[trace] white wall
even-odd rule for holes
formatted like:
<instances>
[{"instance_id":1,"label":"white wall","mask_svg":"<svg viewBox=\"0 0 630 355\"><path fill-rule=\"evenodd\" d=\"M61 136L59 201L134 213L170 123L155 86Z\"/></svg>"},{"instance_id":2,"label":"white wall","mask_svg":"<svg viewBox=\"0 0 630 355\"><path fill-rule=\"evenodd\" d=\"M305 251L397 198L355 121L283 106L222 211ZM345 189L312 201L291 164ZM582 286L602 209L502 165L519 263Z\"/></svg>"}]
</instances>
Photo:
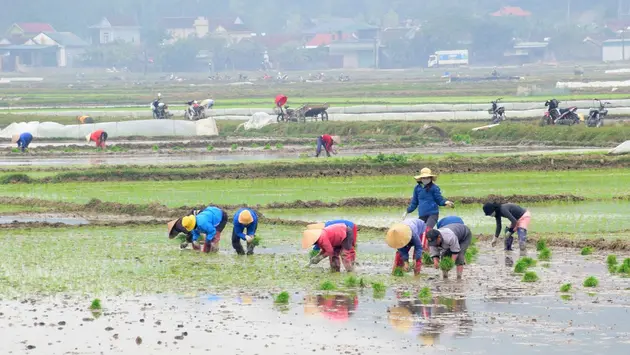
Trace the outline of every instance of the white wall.
<instances>
[{"instance_id":1,"label":"white wall","mask_svg":"<svg viewBox=\"0 0 630 355\"><path fill-rule=\"evenodd\" d=\"M120 41L134 43L140 43L140 33L138 29L112 28L105 29L100 29L100 44L111 43L116 41Z\"/></svg>"},{"instance_id":2,"label":"white wall","mask_svg":"<svg viewBox=\"0 0 630 355\"><path fill-rule=\"evenodd\" d=\"M625 56L625 60L630 60L630 43L627 43L625 47L625 54L622 45L616 46L602 46L602 58L603 62L618 61L622 60L622 52Z\"/></svg>"}]
</instances>

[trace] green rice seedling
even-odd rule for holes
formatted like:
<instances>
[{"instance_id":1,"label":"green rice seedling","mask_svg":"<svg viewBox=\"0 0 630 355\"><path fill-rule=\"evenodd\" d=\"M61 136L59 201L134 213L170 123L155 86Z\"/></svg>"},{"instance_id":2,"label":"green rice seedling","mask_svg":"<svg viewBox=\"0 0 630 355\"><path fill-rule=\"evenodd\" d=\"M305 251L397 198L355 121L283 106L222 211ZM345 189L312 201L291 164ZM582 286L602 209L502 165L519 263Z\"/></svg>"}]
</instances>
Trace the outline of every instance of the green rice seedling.
<instances>
[{"instance_id":1,"label":"green rice seedling","mask_svg":"<svg viewBox=\"0 0 630 355\"><path fill-rule=\"evenodd\" d=\"M411 296L411 292L409 291L405 291L401 293L401 296L404 298L410 298Z\"/></svg>"},{"instance_id":2,"label":"green rice seedling","mask_svg":"<svg viewBox=\"0 0 630 355\"><path fill-rule=\"evenodd\" d=\"M155 152L159 151L159 146L157 145L153 145L152 148L153 151Z\"/></svg>"},{"instance_id":3,"label":"green rice seedling","mask_svg":"<svg viewBox=\"0 0 630 355\"><path fill-rule=\"evenodd\" d=\"M560 297L562 300L569 301L573 299L574 298L570 295L561 295Z\"/></svg>"},{"instance_id":4,"label":"green rice seedling","mask_svg":"<svg viewBox=\"0 0 630 355\"><path fill-rule=\"evenodd\" d=\"M231 150L236 150L238 147L239 146L235 143L234 142L231 146Z\"/></svg>"},{"instance_id":5,"label":"green rice seedling","mask_svg":"<svg viewBox=\"0 0 630 355\"><path fill-rule=\"evenodd\" d=\"M421 301L422 299L424 304L428 302L424 302L424 301L428 299L431 299L432 295L432 293L429 287L423 287L420 291L418 295L418 297Z\"/></svg>"},{"instance_id":6,"label":"green rice seedling","mask_svg":"<svg viewBox=\"0 0 630 355\"><path fill-rule=\"evenodd\" d=\"M282 149L284 147L282 143L277 143L275 147L278 149Z\"/></svg>"},{"instance_id":7,"label":"green rice seedling","mask_svg":"<svg viewBox=\"0 0 630 355\"><path fill-rule=\"evenodd\" d=\"M608 265L608 267L607 267L610 274L614 274L618 272L618 268L617 265Z\"/></svg>"},{"instance_id":8,"label":"green rice seedling","mask_svg":"<svg viewBox=\"0 0 630 355\"><path fill-rule=\"evenodd\" d=\"M543 248L545 249L541 250L538 256L539 261L540 260L547 261L551 259L551 254L552 256L551 250L547 248Z\"/></svg>"},{"instance_id":9,"label":"green rice seedling","mask_svg":"<svg viewBox=\"0 0 630 355\"><path fill-rule=\"evenodd\" d=\"M451 257L443 257L439 264L439 268L443 271L447 272L451 270L455 265L455 263Z\"/></svg>"},{"instance_id":10,"label":"green rice seedling","mask_svg":"<svg viewBox=\"0 0 630 355\"><path fill-rule=\"evenodd\" d=\"M88 308L91 310L101 310L102 308L101 302L100 299L94 299L91 303L90 307Z\"/></svg>"},{"instance_id":11,"label":"green rice seedling","mask_svg":"<svg viewBox=\"0 0 630 355\"><path fill-rule=\"evenodd\" d=\"M349 288L353 288L358 286L359 281L356 277L351 275L352 276L348 276L344 281L344 285Z\"/></svg>"},{"instance_id":12,"label":"green rice seedling","mask_svg":"<svg viewBox=\"0 0 630 355\"><path fill-rule=\"evenodd\" d=\"M470 264L471 263L477 258L479 251L478 247L474 246L476 245L472 245L466 250L465 255L465 257L466 263Z\"/></svg>"},{"instance_id":13,"label":"green rice seedling","mask_svg":"<svg viewBox=\"0 0 630 355\"><path fill-rule=\"evenodd\" d=\"M367 285L364 279L365 278L360 278L359 281L359 287L362 288L368 287L367 286Z\"/></svg>"},{"instance_id":14,"label":"green rice seedling","mask_svg":"<svg viewBox=\"0 0 630 355\"><path fill-rule=\"evenodd\" d=\"M327 291L331 291L336 289L336 288L335 284L330 281L324 281L320 286L320 290Z\"/></svg>"},{"instance_id":15,"label":"green rice seedling","mask_svg":"<svg viewBox=\"0 0 630 355\"><path fill-rule=\"evenodd\" d=\"M393 271L393 276L398 277L403 277L405 274L404 269L400 267L396 267Z\"/></svg>"},{"instance_id":16,"label":"green rice seedling","mask_svg":"<svg viewBox=\"0 0 630 355\"><path fill-rule=\"evenodd\" d=\"M536 273L532 271L526 271L524 275L522 281L525 282L535 282L539 280L539 279Z\"/></svg>"},{"instance_id":17,"label":"green rice seedling","mask_svg":"<svg viewBox=\"0 0 630 355\"><path fill-rule=\"evenodd\" d=\"M583 286L586 287L597 287L599 283L598 279L597 278L593 276L588 276L584 281Z\"/></svg>"},{"instance_id":18,"label":"green rice seedling","mask_svg":"<svg viewBox=\"0 0 630 355\"><path fill-rule=\"evenodd\" d=\"M527 267L532 267L536 266L537 263L536 260L535 260L530 257L524 257L519 260L521 260L527 264Z\"/></svg>"},{"instance_id":19,"label":"green rice seedling","mask_svg":"<svg viewBox=\"0 0 630 355\"><path fill-rule=\"evenodd\" d=\"M171 149L174 150L179 151L184 149L183 147L179 146L175 146Z\"/></svg>"},{"instance_id":20,"label":"green rice seedling","mask_svg":"<svg viewBox=\"0 0 630 355\"><path fill-rule=\"evenodd\" d=\"M319 253L319 251L315 250L311 250L309 253L309 258L312 258L318 255Z\"/></svg>"},{"instance_id":21,"label":"green rice seedling","mask_svg":"<svg viewBox=\"0 0 630 355\"><path fill-rule=\"evenodd\" d=\"M277 304L288 304L289 302L289 293L285 291L283 291L276 296L274 302Z\"/></svg>"},{"instance_id":22,"label":"green rice seedling","mask_svg":"<svg viewBox=\"0 0 630 355\"><path fill-rule=\"evenodd\" d=\"M257 148L260 146L256 143L252 143L251 147L253 148Z\"/></svg>"},{"instance_id":23,"label":"green rice seedling","mask_svg":"<svg viewBox=\"0 0 630 355\"><path fill-rule=\"evenodd\" d=\"M214 146L210 145L208 145L206 149L208 150L206 151L210 151L209 152L214 150Z\"/></svg>"},{"instance_id":24,"label":"green rice seedling","mask_svg":"<svg viewBox=\"0 0 630 355\"><path fill-rule=\"evenodd\" d=\"M536 243L536 250L540 252L541 251L547 248L547 243L545 239L541 238Z\"/></svg>"},{"instance_id":25,"label":"green rice seedling","mask_svg":"<svg viewBox=\"0 0 630 355\"><path fill-rule=\"evenodd\" d=\"M266 144L265 145L263 149L265 150L269 150L271 149L271 145L268 143Z\"/></svg>"},{"instance_id":26,"label":"green rice seedling","mask_svg":"<svg viewBox=\"0 0 630 355\"><path fill-rule=\"evenodd\" d=\"M383 283L377 282L373 283L372 284L372 288L375 294L376 293L383 293L386 291L386 287Z\"/></svg>"},{"instance_id":27,"label":"green rice seedling","mask_svg":"<svg viewBox=\"0 0 630 355\"><path fill-rule=\"evenodd\" d=\"M630 258L626 258L623 262L619 267L617 271L618 273L623 274L626 276L630 276Z\"/></svg>"},{"instance_id":28,"label":"green rice seedling","mask_svg":"<svg viewBox=\"0 0 630 355\"><path fill-rule=\"evenodd\" d=\"M612 254L607 256L607 265L611 266L612 265L617 265L618 262L617 259L616 255Z\"/></svg>"},{"instance_id":29,"label":"green rice seedling","mask_svg":"<svg viewBox=\"0 0 630 355\"><path fill-rule=\"evenodd\" d=\"M426 265L431 265L433 262L431 257L429 253L427 252L423 252L422 257L422 263Z\"/></svg>"},{"instance_id":30,"label":"green rice seedling","mask_svg":"<svg viewBox=\"0 0 630 355\"><path fill-rule=\"evenodd\" d=\"M585 256L587 255L591 255L593 251L593 248L591 247L583 247L581 251L581 255Z\"/></svg>"},{"instance_id":31,"label":"green rice seedling","mask_svg":"<svg viewBox=\"0 0 630 355\"><path fill-rule=\"evenodd\" d=\"M566 283L568 284L563 284L560 288L560 292L569 292L572 288L572 284L570 283Z\"/></svg>"},{"instance_id":32,"label":"green rice seedling","mask_svg":"<svg viewBox=\"0 0 630 355\"><path fill-rule=\"evenodd\" d=\"M528 266L527 262L523 261L524 260L520 260L515 264L514 271L516 273L523 273L527 270Z\"/></svg>"},{"instance_id":33,"label":"green rice seedling","mask_svg":"<svg viewBox=\"0 0 630 355\"><path fill-rule=\"evenodd\" d=\"M586 294L590 297L594 297L598 294L593 292L589 292Z\"/></svg>"},{"instance_id":34,"label":"green rice seedling","mask_svg":"<svg viewBox=\"0 0 630 355\"><path fill-rule=\"evenodd\" d=\"M19 153L22 151L18 148L12 148L11 151L11 153Z\"/></svg>"},{"instance_id":35,"label":"green rice seedling","mask_svg":"<svg viewBox=\"0 0 630 355\"><path fill-rule=\"evenodd\" d=\"M254 236L253 241L252 239L252 244L255 246L259 246L260 244L261 238L258 236Z\"/></svg>"}]
</instances>

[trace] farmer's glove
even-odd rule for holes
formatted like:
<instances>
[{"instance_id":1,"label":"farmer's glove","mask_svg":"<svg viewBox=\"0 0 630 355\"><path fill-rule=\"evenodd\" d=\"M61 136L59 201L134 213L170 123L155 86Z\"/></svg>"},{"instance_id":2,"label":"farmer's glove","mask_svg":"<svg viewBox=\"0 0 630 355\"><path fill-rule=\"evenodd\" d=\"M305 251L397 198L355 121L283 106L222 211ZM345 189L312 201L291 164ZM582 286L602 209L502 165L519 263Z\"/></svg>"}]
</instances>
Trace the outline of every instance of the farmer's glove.
<instances>
[{"instance_id":1,"label":"farmer's glove","mask_svg":"<svg viewBox=\"0 0 630 355\"><path fill-rule=\"evenodd\" d=\"M246 235L246 242L248 243L252 243L252 242L254 238L253 236Z\"/></svg>"},{"instance_id":2,"label":"farmer's glove","mask_svg":"<svg viewBox=\"0 0 630 355\"><path fill-rule=\"evenodd\" d=\"M315 265L322 261L325 257L326 256L322 254L324 253L321 253L315 256L310 259L310 263L311 265Z\"/></svg>"},{"instance_id":3,"label":"farmer's glove","mask_svg":"<svg viewBox=\"0 0 630 355\"><path fill-rule=\"evenodd\" d=\"M452 208L456 207L455 206L453 202L452 201L448 201L448 199L445 203L446 206Z\"/></svg>"},{"instance_id":4,"label":"farmer's glove","mask_svg":"<svg viewBox=\"0 0 630 355\"><path fill-rule=\"evenodd\" d=\"M406 212L404 212L402 218L403 220L407 217L408 213Z\"/></svg>"}]
</instances>

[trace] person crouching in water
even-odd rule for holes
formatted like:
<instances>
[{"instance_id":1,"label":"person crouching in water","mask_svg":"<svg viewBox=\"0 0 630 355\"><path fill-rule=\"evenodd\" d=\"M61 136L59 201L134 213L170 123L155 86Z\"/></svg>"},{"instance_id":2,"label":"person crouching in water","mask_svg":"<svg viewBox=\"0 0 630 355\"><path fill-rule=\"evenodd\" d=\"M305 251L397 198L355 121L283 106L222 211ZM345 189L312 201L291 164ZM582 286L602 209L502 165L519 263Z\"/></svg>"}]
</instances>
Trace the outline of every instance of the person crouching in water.
<instances>
[{"instance_id":1,"label":"person crouching in water","mask_svg":"<svg viewBox=\"0 0 630 355\"><path fill-rule=\"evenodd\" d=\"M106 132L102 130L97 130L86 136L86 140L88 144L92 141L96 142L96 147L98 147L104 149L106 148L106 143L108 136L107 132Z\"/></svg>"},{"instance_id":2,"label":"person crouching in water","mask_svg":"<svg viewBox=\"0 0 630 355\"><path fill-rule=\"evenodd\" d=\"M531 220L531 213L524 208L518 205L510 203L501 204L492 202L488 202L483 205L483 210L486 216L494 217L496 220L496 226L495 235L492 242L493 248L496 244L500 235L502 227L501 218L506 218L511 222L510 226L505 228L506 237L504 246L506 251L512 251L513 233L516 232L519 238L519 247L522 252L526 251L527 230Z\"/></svg>"},{"instance_id":3,"label":"person crouching in water","mask_svg":"<svg viewBox=\"0 0 630 355\"><path fill-rule=\"evenodd\" d=\"M233 221L232 245L238 255L244 255L245 251L241 243L241 240L246 241L247 249L247 255L253 255L255 245L253 243L258 223L258 217L254 210L247 208L241 208L235 213Z\"/></svg>"},{"instance_id":4,"label":"person crouching in water","mask_svg":"<svg viewBox=\"0 0 630 355\"><path fill-rule=\"evenodd\" d=\"M187 235L187 242L180 246L183 250L187 245L187 243L192 243L193 249L200 250L201 248L197 242L201 234L206 234L205 241L203 248L203 253L218 252L221 234L227 223L228 217L226 212L217 207L210 206L203 210L193 210L190 215L175 220L168 223L168 234L170 239L175 238L179 233L183 233Z\"/></svg>"},{"instance_id":5,"label":"person crouching in water","mask_svg":"<svg viewBox=\"0 0 630 355\"><path fill-rule=\"evenodd\" d=\"M17 148L21 150L23 153L27 149L33 138L32 134L26 132L19 135L16 134L12 136L12 143L17 143Z\"/></svg>"},{"instance_id":6,"label":"person crouching in water","mask_svg":"<svg viewBox=\"0 0 630 355\"><path fill-rule=\"evenodd\" d=\"M390 247L397 249L392 273L398 268L402 268L404 272L409 272L409 256L411 248L414 248L413 258L414 262L414 275L419 275L422 267L422 256L423 248L421 238L425 232L426 226L423 220L417 219L404 220L402 223L395 224L387 231L385 240Z\"/></svg>"},{"instance_id":7,"label":"person crouching in water","mask_svg":"<svg viewBox=\"0 0 630 355\"><path fill-rule=\"evenodd\" d=\"M451 224L465 224L462 218L461 218L457 216L448 216L439 220L436 226L437 229L444 227Z\"/></svg>"},{"instance_id":8,"label":"person crouching in water","mask_svg":"<svg viewBox=\"0 0 630 355\"><path fill-rule=\"evenodd\" d=\"M439 218L439 207L442 206L454 207L454 203L444 198L439 187L435 183L436 177L429 168L423 168L419 175L413 177L417 182L409 205L406 211L403 215L403 221L408 214L418 209L419 219L425 222L426 226L426 231L433 229L437 223ZM423 240L423 245L426 249L426 240Z\"/></svg>"},{"instance_id":9,"label":"person crouching in water","mask_svg":"<svg viewBox=\"0 0 630 355\"><path fill-rule=\"evenodd\" d=\"M354 264L356 256L355 248L356 246L356 241L353 235L352 229L344 224L334 224L323 229L308 229L303 232L302 248L307 249L316 244L321 248L320 253L312 257L309 264L313 265L317 264L326 257L329 257L331 271L335 272L339 272L341 267L341 261L346 271L351 272L354 270Z\"/></svg>"},{"instance_id":10,"label":"person crouching in water","mask_svg":"<svg viewBox=\"0 0 630 355\"><path fill-rule=\"evenodd\" d=\"M332 225L341 223L352 229L354 241L355 245L357 240L358 229L356 224L348 220L339 219L337 220L333 220L323 223L319 223L311 224L307 225L307 229L322 229ZM317 255L321 249L316 243L312 250L313 255Z\"/></svg>"},{"instance_id":11,"label":"person crouching in water","mask_svg":"<svg viewBox=\"0 0 630 355\"><path fill-rule=\"evenodd\" d=\"M457 278L461 279L463 272L463 267L465 264L465 253L472 241L472 233L468 227L462 224L451 224L439 229L434 229L426 233L431 257L435 268L439 268L439 262L441 257L450 257L455 261L457 274ZM447 277L445 272L445 277Z\"/></svg>"},{"instance_id":12,"label":"person crouching in water","mask_svg":"<svg viewBox=\"0 0 630 355\"><path fill-rule=\"evenodd\" d=\"M333 147L334 144L339 144L340 140L338 136L333 136L327 134L317 137L317 145L315 158L320 156L321 152L323 146L327 156L327 157L331 157L330 153L337 154L337 151Z\"/></svg>"}]
</instances>

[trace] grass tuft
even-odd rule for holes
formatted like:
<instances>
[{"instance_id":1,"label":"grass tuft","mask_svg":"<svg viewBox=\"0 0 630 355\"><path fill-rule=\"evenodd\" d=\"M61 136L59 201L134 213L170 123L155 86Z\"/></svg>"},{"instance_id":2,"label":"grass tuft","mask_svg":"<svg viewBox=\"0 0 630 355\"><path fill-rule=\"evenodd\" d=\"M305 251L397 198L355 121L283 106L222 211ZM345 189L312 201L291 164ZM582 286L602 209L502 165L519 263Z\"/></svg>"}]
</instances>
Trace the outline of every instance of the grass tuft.
<instances>
[{"instance_id":1,"label":"grass tuft","mask_svg":"<svg viewBox=\"0 0 630 355\"><path fill-rule=\"evenodd\" d=\"M589 276L584 280L583 285L585 287L597 287L599 283L599 282L597 278L593 276Z\"/></svg>"},{"instance_id":2,"label":"grass tuft","mask_svg":"<svg viewBox=\"0 0 630 355\"><path fill-rule=\"evenodd\" d=\"M630 276L630 258L626 258L623 262L619 267L617 271L618 273L623 274L626 276Z\"/></svg>"},{"instance_id":3,"label":"grass tuft","mask_svg":"<svg viewBox=\"0 0 630 355\"><path fill-rule=\"evenodd\" d=\"M536 250L540 252L541 251L547 248L547 243L545 239L541 238L536 243Z\"/></svg>"},{"instance_id":4,"label":"grass tuft","mask_svg":"<svg viewBox=\"0 0 630 355\"><path fill-rule=\"evenodd\" d=\"M320 290L327 291L331 291L336 289L336 288L335 284L330 281L324 281L320 286Z\"/></svg>"},{"instance_id":5,"label":"grass tuft","mask_svg":"<svg viewBox=\"0 0 630 355\"><path fill-rule=\"evenodd\" d=\"M514 267L514 272L517 273L525 273L528 267L528 263L522 260L518 260Z\"/></svg>"},{"instance_id":6,"label":"grass tuft","mask_svg":"<svg viewBox=\"0 0 630 355\"><path fill-rule=\"evenodd\" d=\"M551 254L552 256L551 250L547 248L543 248L545 249L541 250L538 256L538 259L543 261L547 261L551 259Z\"/></svg>"},{"instance_id":7,"label":"grass tuft","mask_svg":"<svg viewBox=\"0 0 630 355\"><path fill-rule=\"evenodd\" d=\"M289 294L287 291L284 291L280 293L275 297L274 302L277 304L288 304L290 299Z\"/></svg>"},{"instance_id":8,"label":"grass tuft","mask_svg":"<svg viewBox=\"0 0 630 355\"><path fill-rule=\"evenodd\" d=\"M536 273L532 271L526 271L524 275L522 281L525 282L535 282L539 280L539 279Z\"/></svg>"},{"instance_id":9,"label":"grass tuft","mask_svg":"<svg viewBox=\"0 0 630 355\"><path fill-rule=\"evenodd\" d=\"M206 151L210 151L209 152L214 150L214 147L212 145L208 145L206 149L208 150Z\"/></svg>"},{"instance_id":10,"label":"grass tuft","mask_svg":"<svg viewBox=\"0 0 630 355\"><path fill-rule=\"evenodd\" d=\"M265 145L263 149L265 150L269 150L271 149L271 145L268 143L266 144Z\"/></svg>"},{"instance_id":11,"label":"grass tuft","mask_svg":"<svg viewBox=\"0 0 630 355\"><path fill-rule=\"evenodd\" d=\"M617 265L618 262L617 259L616 255L612 254L607 256L607 265L612 266Z\"/></svg>"},{"instance_id":12,"label":"grass tuft","mask_svg":"<svg viewBox=\"0 0 630 355\"><path fill-rule=\"evenodd\" d=\"M239 146L235 143L234 142L231 146L231 150L236 150L238 147Z\"/></svg>"},{"instance_id":13,"label":"grass tuft","mask_svg":"<svg viewBox=\"0 0 630 355\"><path fill-rule=\"evenodd\" d=\"M88 308L91 310L101 310L102 308L101 302L100 299L94 299L91 303L90 307Z\"/></svg>"},{"instance_id":14,"label":"grass tuft","mask_svg":"<svg viewBox=\"0 0 630 355\"><path fill-rule=\"evenodd\" d=\"M521 260L528 265L526 266L528 267L532 267L536 266L537 263L536 260L535 260L530 257L524 257L519 260Z\"/></svg>"},{"instance_id":15,"label":"grass tuft","mask_svg":"<svg viewBox=\"0 0 630 355\"><path fill-rule=\"evenodd\" d=\"M274 146L278 149L282 149L284 147L282 143L278 143Z\"/></svg>"},{"instance_id":16,"label":"grass tuft","mask_svg":"<svg viewBox=\"0 0 630 355\"><path fill-rule=\"evenodd\" d=\"M566 283L568 284L563 284L560 288L560 292L569 292L572 288L572 284L570 283Z\"/></svg>"},{"instance_id":17,"label":"grass tuft","mask_svg":"<svg viewBox=\"0 0 630 355\"><path fill-rule=\"evenodd\" d=\"M591 255L593 252L593 248L591 247L583 247L581 251L581 255L585 256L587 255Z\"/></svg>"}]
</instances>

